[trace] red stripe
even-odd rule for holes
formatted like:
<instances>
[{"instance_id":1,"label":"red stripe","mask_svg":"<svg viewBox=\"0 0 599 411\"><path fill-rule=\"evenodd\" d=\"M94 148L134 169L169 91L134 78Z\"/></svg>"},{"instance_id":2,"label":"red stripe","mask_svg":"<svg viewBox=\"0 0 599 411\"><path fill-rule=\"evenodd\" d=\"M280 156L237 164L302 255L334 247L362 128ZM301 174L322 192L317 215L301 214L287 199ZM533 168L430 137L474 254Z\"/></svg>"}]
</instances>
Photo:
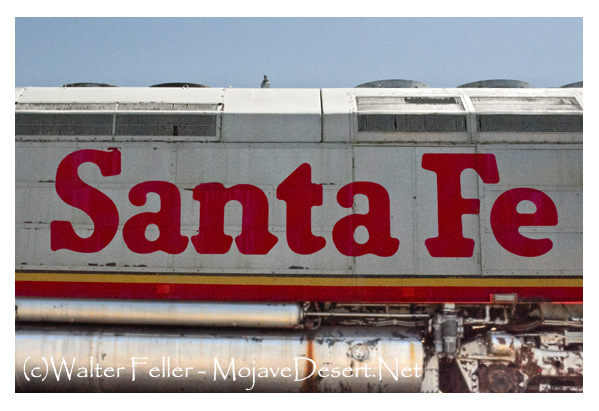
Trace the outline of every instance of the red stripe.
<instances>
[{"instance_id":1,"label":"red stripe","mask_svg":"<svg viewBox=\"0 0 599 411\"><path fill-rule=\"evenodd\" d=\"M60 282L15 281L16 296L31 297L86 298L148 299L234 301L321 301L395 303L403 302L418 303L427 303L456 302L489 303L491 294L518 294L519 301L583 302L583 287L443 287L437 286L409 287L386 287L372 286L359 288L348 286L288 286L166 284L116 283Z\"/></svg>"}]
</instances>

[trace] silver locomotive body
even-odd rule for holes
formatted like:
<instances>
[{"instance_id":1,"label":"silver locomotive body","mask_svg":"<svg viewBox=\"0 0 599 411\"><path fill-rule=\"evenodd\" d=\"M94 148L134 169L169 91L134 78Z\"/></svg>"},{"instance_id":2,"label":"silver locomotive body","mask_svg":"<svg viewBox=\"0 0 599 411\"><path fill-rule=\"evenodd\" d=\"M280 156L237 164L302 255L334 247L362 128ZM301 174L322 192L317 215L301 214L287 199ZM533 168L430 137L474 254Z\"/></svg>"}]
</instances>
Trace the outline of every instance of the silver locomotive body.
<instances>
[{"instance_id":1,"label":"silver locomotive body","mask_svg":"<svg viewBox=\"0 0 599 411\"><path fill-rule=\"evenodd\" d=\"M67 87L16 89L16 387L22 391L223 391L448 392L582 391L582 89L472 88L440 89L357 88L353 89L93 88ZM74 375L57 379L69 366ZM46 380L34 376L46 369Z\"/></svg>"}]
</instances>

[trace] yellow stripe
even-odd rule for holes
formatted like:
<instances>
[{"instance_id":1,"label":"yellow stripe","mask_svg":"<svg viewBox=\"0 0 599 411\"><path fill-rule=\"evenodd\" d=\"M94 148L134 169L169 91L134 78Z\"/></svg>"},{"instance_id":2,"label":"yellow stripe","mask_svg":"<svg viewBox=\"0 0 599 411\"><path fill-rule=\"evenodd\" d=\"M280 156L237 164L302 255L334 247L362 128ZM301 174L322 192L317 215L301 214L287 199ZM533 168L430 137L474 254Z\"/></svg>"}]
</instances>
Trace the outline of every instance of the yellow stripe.
<instances>
[{"instance_id":1,"label":"yellow stripe","mask_svg":"<svg viewBox=\"0 0 599 411\"><path fill-rule=\"evenodd\" d=\"M456 278L348 278L322 277L268 277L248 275L222 276L182 275L157 275L87 274L59 273L18 273L14 274L16 281L84 282L137 283L199 284L214 285L260 285L283 286L350 286L369 287L373 286L394 287L422 287L431 286L454 287L583 287L583 279L546 278L517 279L507 278L470 278L466 277Z\"/></svg>"}]
</instances>

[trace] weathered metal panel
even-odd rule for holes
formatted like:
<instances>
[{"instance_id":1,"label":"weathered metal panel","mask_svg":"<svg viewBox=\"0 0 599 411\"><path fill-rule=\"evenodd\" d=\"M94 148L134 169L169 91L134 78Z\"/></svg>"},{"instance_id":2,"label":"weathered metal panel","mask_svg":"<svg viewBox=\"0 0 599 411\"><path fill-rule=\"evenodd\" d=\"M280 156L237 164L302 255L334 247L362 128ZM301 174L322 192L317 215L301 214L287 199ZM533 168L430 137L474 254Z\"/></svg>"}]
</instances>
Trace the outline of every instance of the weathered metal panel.
<instances>
[{"instance_id":1,"label":"weathered metal panel","mask_svg":"<svg viewBox=\"0 0 599 411\"><path fill-rule=\"evenodd\" d=\"M135 285L121 293L121 283L152 285L145 298L164 288L169 294L169 284L209 285L217 289L224 284L240 287L236 299L253 299L251 291L246 296L244 286L281 287L298 292L292 299L309 299L315 289L301 287L323 286L319 299L336 298L329 292L357 288L362 277L374 280L363 282L378 287L388 284L375 278L487 277L504 276L540 277L561 275L581 277L582 267L582 144L563 144L570 141L568 133L559 133L562 144L550 144L552 140L542 136L542 144L508 144L474 143L478 137L469 120L468 138L460 143L423 140L356 143L358 103L387 104L392 113L400 112L403 106L415 106L410 112L430 113L434 106L471 117L477 115L468 94L492 100L516 95L512 115L543 93L553 108L566 99L569 106L580 107L569 89L536 91L431 90L322 90L324 124L321 120L320 90L239 90L215 91L183 89L145 91L101 89L95 101L86 90L71 89L65 96L62 89L37 89L28 95L23 104L46 102L88 104L105 104L120 96L134 104L210 104L225 101L222 142L164 141L115 141L107 142L49 141L41 136L34 141L16 141L16 270L33 274L28 281L39 282L53 273L72 273L59 280L72 284L86 282L112 283L115 298L138 298ZM199 253L189 239L198 235L201 205L194 197L194 188L207 183L219 183L226 188L247 184L262 192L268 203L268 231L277 241L265 254L242 253L234 241L226 253ZM50 249L50 224L54 221L69 221L82 239L93 233L92 219L83 211L66 203L57 195L56 180L58 166L70 154L85 149L120 153L120 173L104 177L97 166L87 161L78 168L78 177L110 198L118 210L119 223L116 235L105 248L90 253ZM498 182L486 182L470 165L459 175L459 195L451 194L458 203L476 198L481 206L461 214L461 236L474 242L472 254L460 256L433 255L426 242L439 235L440 210L448 205L439 200L439 174L423 167L423 157L435 155L487 155L497 162ZM523 227L520 232L535 238L550 238L554 247L541 257L520 257L499 244L489 222L491 210L501 194L515 188L531 188L543 192L556 205L559 222L555 227ZM133 186L147 181L172 183L180 195L180 232L187 244L181 252L156 251L145 254L131 251L123 238L123 224L141 213L157 213L171 203L151 191L142 206L134 206L128 196ZM337 240L333 236L334 229L371 211L366 197L360 194L351 197L349 205L341 204L340 189L351 190L355 181L380 186L389 198L389 213L379 207L375 221L389 221L390 252L387 256L371 252L364 255L341 249ZM325 239L325 246L313 252L299 253L289 245L288 204L277 197L277 188L294 172L309 165L310 184L322 188L322 205L310 205L310 233ZM235 237L242 233L243 206L236 200L225 205L224 234ZM355 244L363 244L371 237L365 225L353 227ZM157 226L150 223L145 232L147 241L154 241L160 234ZM75 297L77 286L72 285L64 291ZM202 93L197 99L187 98L186 92ZM402 293L401 282L392 282L393 289ZM290 120L284 127L274 117ZM242 116L249 116L254 120L244 125ZM200 299L210 299L212 291L207 291ZM402 300L406 296L379 297ZM446 283L432 283L435 288Z\"/></svg>"},{"instance_id":2,"label":"weathered metal panel","mask_svg":"<svg viewBox=\"0 0 599 411\"><path fill-rule=\"evenodd\" d=\"M583 110L574 97L565 95L561 97L553 96L520 96L516 97L498 96L476 96L475 93L470 93L470 99L474 108L477 113L491 113L514 112L539 113L566 112L580 112Z\"/></svg>"},{"instance_id":3,"label":"weathered metal panel","mask_svg":"<svg viewBox=\"0 0 599 411\"><path fill-rule=\"evenodd\" d=\"M570 145L551 145L514 147L503 145L501 146L481 146L480 152L494 153L500 172L501 181L497 184L483 186L483 195L481 201L481 219L483 227L483 263L482 272L486 275L545 275L582 276L583 224L582 208L583 200L582 150L580 146ZM535 239L549 238L553 243L553 249L546 254L538 257L525 257L516 255L506 250L496 240L488 217L497 199L502 193L516 187L525 187L540 190L551 198L557 210L558 222L555 226L522 227L518 230L523 236ZM537 211L536 206L529 201L523 201L518 207L519 213L533 213Z\"/></svg>"},{"instance_id":4,"label":"weathered metal panel","mask_svg":"<svg viewBox=\"0 0 599 411\"><path fill-rule=\"evenodd\" d=\"M323 142L349 142L351 135L350 129L351 125L351 108L353 103L351 95L347 90L331 89L321 89L322 100L323 122L322 126Z\"/></svg>"},{"instance_id":5,"label":"weathered metal panel","mask_svg":"<svg viewBox=\"0 0 599 411\"><path fill-rule=\"evenodd\" d=\"M481 260L485 274L528 274L546 272L580 274L582 177L579 167L581 151L559 147L547 148L512 149L486 146L479 150L496 156L501 180L499 184L481 184L484 189L482 197L478 193L478 175L472 170L465 170L461 179L462 197L482 200L480 215L468 214L463 217L463 236L475 240L474 256L467 258L433 258L425 246L425 241L438 235L437 175L421 166L423 153L475 153L475 148L356 147L352 152L341 146L294 147L286 145L263 148L234 145L205 145L201 148L187 144L146 146L135 143L121 144L122 170L120 175L104 178L93 164L85 164L79 168L80 178L103 191L117 205L121 222L116 237L102 252L89 254L62 250L50 251L50 221L70 221L79 235L86 238L93 230L89 215L63 202L56 193L54 179L58 164L67 154L82 148L82 144L63 144L43 145L31 143L17 146L16 217L17 242L16 257L17 268L32 270L119 271L151 272L332 274L471 275L481 274ZM197 234L200 204L192 199L192 189L202 183L219 182L228 187L238 184L252 184L265 192L269 202L269 228L279 241L267 255L241 255L234 244L226 255L198 254L190 242L183 254L169 255L161 252L142 255L129 251L123 241L122 228L125 221L141 212L157 212L160 208L158 196L150 195L143 207L133 206L128 199L129 189L144 181L171 181L179 188L182 200L182 235L189 237ZM556 204L560 218L559 226L547 229L555 243L555 250L540 259L512 258L495 243L488 222L492 205L501 193L513 187L529 187L543 190ZM368 210L367 200L356 195L353 211L338 206L336 198L339 189L352 181L368 181L381 185L389 193L391 210L391 234L400 241L399 251L389 258L370 255L351 258L340 253L335 247L331 234L334 224L349 213L365 214ZM286 203L276 200L276 187L303 163L311 164L313 183L323 184L323 205L312 210L313 232L326 238L327 247L313 255L300 255L290 250L285 237ZM240 234L242 206L234 203L227 206L225 216L225 232L230 235ZM480 256L479 219L484 221L485 251ZM359 243L367 239L367 231L359 227L355 232ZM158 236L157 229L148 229L147 238L152 239Z\"/></svg>"},{"instance_id":6,"label":"weathered metal panel","mask_svg":"<svg viewBox=\"0 0 599 411\"><path fill-rule=\"evenodd\" d=\"M399 95L381 96L357 96L356 100L358 112L363 113L384 113L388 112L419 113L461 113L465 110L462 102L460 96L456 95L428 96L403 96Z\"/></svg>"},{"instance_id":7,"label":"weathered metal panel","mask_svg":"<svg viewBox=\"0 0 599 411\"><path fill-rule=\"evenodd\" d=\"M356 273L360 275L377 274L397 274L408 275L419 274L418 245L415 241L415 235L419 222L415 221L416 213L415 175L417 171L414 167L417 163L413 147L369 147L359 146L354 149L354 181L370 181L380 185L386 189L389 195L390 207L391 235L400 241L398 252L390 257L383 257L370 254L355 258ZM375 205L370 205L367 198L362 195L356 195L353 212L357 214L365 214ZM369 237L368 231L363 227L356 229L356 240L360 243L366 242Z\"/></svg>"},{"instance_id":8,"label":"weathered metal panel","mask_svg":"<svg viewBox=\"0 0 599 411\"><path fill-rule=\"evenodd\" d=\"M321 142L321 106L319 90L305 89L278 90L273 89L226 89L222 128L222 141L227 142Z\"/></svg>"},{"instance_id":9,"label":"weathered metal panel","mask_svg":"<svg viewBox=\"0 0 599 411\"><path fill-rule=\"evenodd\" d=\"M461 97L457 92L449 92L445 90L426 91L416 94L413 89L397 90L379 90L357 89L350 95L353 101L352 120L352 135L351 140L355 142L395 142L399 143L416 142L440 142L467 143L470 139L466 128L467 112ZM371 118L372 127L363 127L366 116Z\"/></svg>"},{"instance_id":10,"label":"weathered metal panel","mask_svg":"<svg viewBox=\"0 0 599 411\"><path fill-rule=\"evenodd\" d=\"M488 132L477 132L476 135L477 141L481 143L494 143L498 144L507 143L576 143L582 143L583 139L582 133L550 133L522 133Z\"/></svg>"},{"instance_id":11,"label":"weathered metal panel","mask_svg":"<svg viewBox=\"0 0 599 411\"><path fill-rule=\"evenodd\" d=\"M222 103L225 89L221 88L155 88L139 87L135 88L129 87L92 88L80 87L28 87L21 95L18 100L19 103L28 103L51 102L57 103L86 102L103 103L126 102L138 103L142 102L206 104L215 104Z\"/></svg>"},{"instance_id":12,"label":"weathered metal panel","mask_svg":"<svg viewBox=\"0 0 599 411\"><path fill-rule=\"evenodd\" d=\"M435 148L389 147L358 147L354 149L355 167L355 181L372 181L386 188L390 196L391 212L391 234L400 241L399 251L391 257L382 257L367 255L356 258L356 272L362 275L375 274L427 275L480 275L480 253L478 243L478 217L474 215L464 216L464 237L475 239L477 244L472 258L432 258L425 245L425 240L438 236L437 221L438 210L436 189L437 185L436 174L421 167L423 153L473 153L474 149L462 148L443 149ZM466 170L462 178L462 193L465 198L478 198L476 173ZM361 214L368 212L368 202L357 197L354 212ZM363 241L367 238L366 230L361 230Z\"/></svg>"},{"instance_id":13,"label":"weathered metal panel","mask_svg":"<svg viewBox=\"0 0 599 411\"><path fill-rule=\"evenodd\" d=\"M336 206L336 195L339 188L351 182L351 154L346 148L338 146L321 146L303 147L280 145L263 148L243 145L204 144L200 147L186 143L172 144L156 143L151 145L139 143L119 144L122 166L120 175L103 177L96 166L90 163L84 164L79 168L79 175L82 180L105 193L116 204L120 217L119 231L107 248L98 253L77 253L66 250L50 251L50 221L70 221L78 234L87 237L93 230L91 219L83 211L65 204L58 196L55 189L56 169L65 156L84 147L83 143L45 144L28 143L17 148L16 156L19 167L16 184L17 264L21 269L95 271L124 269L139 272L160 272L277 273L300 274L332 273L351 274L351 258L341 255L335 250L331 234L333 224L351 211ZM142 212L156 212L160 210L158 195L149 195L145 206L137 207L129 202L128 193L132 187L145 181L170 181L178 187L181 197L181 233L189 238L198 232L200 203L192 199L192 191L198 184L217 182L229 187L239 184L252 184L264 191L269 201L269 228L279 241L268 255L242 255L234 244L227 255L199 255L190 242L183 253L174 256L161 252L142 255L129 251L123 240L122 231L123 225L129 218ZM314 208L312 216L314 234L326 237L327 247L315 255L303 256L290 251L285 236L286 204L276 199L276 187L303 163L311 164L313 181L323 185L323 206ZM242 208L236 201L227 205L225 215L225 233L235 236L241 232ZM99 150L114 147L114 143L97 143L94 147ZM148 239L157 238L157 230L148 230Z\"/></svg>"},{"instance_id":14,"label":"weathered metal panel","mask_svg":"<svg viewBox=\"0 0 599 411\"><path fill-rule=\"evenodd\" d=\"M331 236L333 223L350 212L335 205L338 188L351 182L351 156L347 149L341 146L297 145L284 144L261 146L227 144L204 147L189 147L177 151L176 174L177 182L191 199L189 190L201 183L219 182L228 187L238 184L252 184L265 192L269 202L269 230L278 237L278 242L267 255L253 256L240 254L234 245L226 256L197 254L191 245L185 253L174 256L174 266L184 271L199 272L262 272L294 275L323 273L340 274L351 274L351 259L336 252ZM293 252L287 244L285 228L286 222L286 203L276 199L276 188L303 163L311 164L312 182L323 185L323 206L312 208L312 230L314 234L325 238L327 245L322 251L312 255L300 255ZM197 223L200 207L198 201L182 201L182 214L191 216L183 228L183 235L195 235L198 230ZM242 207L235 202L227 206L225 216L225 232L230 235L236 235L241 232L240 224Z\"/></svg>"},{"instance_id":15,"label":"weathered metal panel","mask_svg":"<svg viewBox=\"0 0 599 411\"><path fill-rule=\"evenodd\" d=\"M480 95L474 91L468 95L477 118L477 128L474 132L477 141L485 143L501 143L505 142L528 143L554 143L559 142L582 143L582 106L573 93L563 93L554 90L546 95L514 93L510 95L505 93L497 93ZM496 124L504 124L508 122L508 117L522 118L527 115L524 125L512 124L509 131L486 129L482 125L485 116L497 116ZM560 126L564 130L557 130Z\"/></svg>"},{"instance_id":16,"label":"weathered metal panel","mask_svg":"<svg viewBox=\"0 0 599 411\"><path fill-rule=\"evenodd\" d=\"M111 141L215 141L220 140L221 118L224 95L224 89L204 89L198 93L197 89L174 88L170 89L160 88L155 89L137 88L42 88L26 89L20 97L16 98L16 111L17 115L16 140L21 141L88 141L92 142Z\"/></svg>"}]
</instances>

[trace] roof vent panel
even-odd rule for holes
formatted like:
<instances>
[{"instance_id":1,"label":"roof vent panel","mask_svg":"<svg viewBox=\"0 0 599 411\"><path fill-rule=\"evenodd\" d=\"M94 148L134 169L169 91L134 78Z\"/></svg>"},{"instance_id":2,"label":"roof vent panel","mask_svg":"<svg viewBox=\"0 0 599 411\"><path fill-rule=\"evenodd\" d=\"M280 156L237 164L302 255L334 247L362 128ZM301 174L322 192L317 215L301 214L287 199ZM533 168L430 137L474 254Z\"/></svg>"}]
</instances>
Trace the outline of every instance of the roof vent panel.
<instances>
[{"instance_id":1,"label":"roof vent panel","mask_svg":"<svg viewBox=\"0 0 599 411\"><path fill-rule=\"evenodd\" d=\"M460 113L466 111L459 96L388 96L357 96L356 101L359 114L371 113L392 112L434 113L445 112L451 112Z\"/></svg>"},{"instance_id":2,"label":"roof vent panel","mask_svg":"<svg viewBox=\"0 0 599 411\"><path fill-rule=\"evenodd\" d=\"M517 80L499 79L495 79L491 80L486 80L473 82L462 85L457 88L530 88L529 83Z\"/></svg>"},{"instance_id":3,"label":"roof vent panel","mask_svg":"<svg viewBox=\"0 0 599 411\"><path fill-rule=\"evenodd\" d=\"M561 88L583 88L583 81L581 81L577 82L571 83L561 86Z\"/></svg>"},{"instance_id":4,"label":"roof vent panel","mask_svg":"<svg viewBox=\"0 0 599 411\"><path fill-rule=\"evenodd\" d=\"M63 85L62 87L118 87L116 86L103 83L91 83L85 82L83 83L71 83Z\"/></svg>"},{"instance_id":5,"label":"roof vent panel","mask_svg":"<svg viewBox=\"0 0 599 411\"><path fill-rule=\"evenodd\" d=\"M193 83L174 82L172 83L162 83L150 86L151 87L176 88L205 88L210 87L205 85Z\"/></svg>"},{"instance_id":6,"label":"roof vent panel","mask_svg":"<svg viewBox=\"0 0 599 411\"><path fill-rule=\"evenodd\" d=\"M355 87L358 88L429 88L429 86L421 82L409 80L397 79L389 79L387 80L379 80L361 84Z\"/></svg>"},{"instance_id":7,"label":"roof vent panel","mask_svg":"<svg viewBox=\"0 0 599 411\"><path fill-rule=\"evenodd\" d=\"M547 97L543 96L517 97L491 96L492 97L480 96L472 96L470 99L476 112L479 113L502 113L511 114L516 113L523 114L532 113L555 112L559 111L564 112L578 112L582 113L582 108L575 97Z\"/></svg>"}]
</instances>

